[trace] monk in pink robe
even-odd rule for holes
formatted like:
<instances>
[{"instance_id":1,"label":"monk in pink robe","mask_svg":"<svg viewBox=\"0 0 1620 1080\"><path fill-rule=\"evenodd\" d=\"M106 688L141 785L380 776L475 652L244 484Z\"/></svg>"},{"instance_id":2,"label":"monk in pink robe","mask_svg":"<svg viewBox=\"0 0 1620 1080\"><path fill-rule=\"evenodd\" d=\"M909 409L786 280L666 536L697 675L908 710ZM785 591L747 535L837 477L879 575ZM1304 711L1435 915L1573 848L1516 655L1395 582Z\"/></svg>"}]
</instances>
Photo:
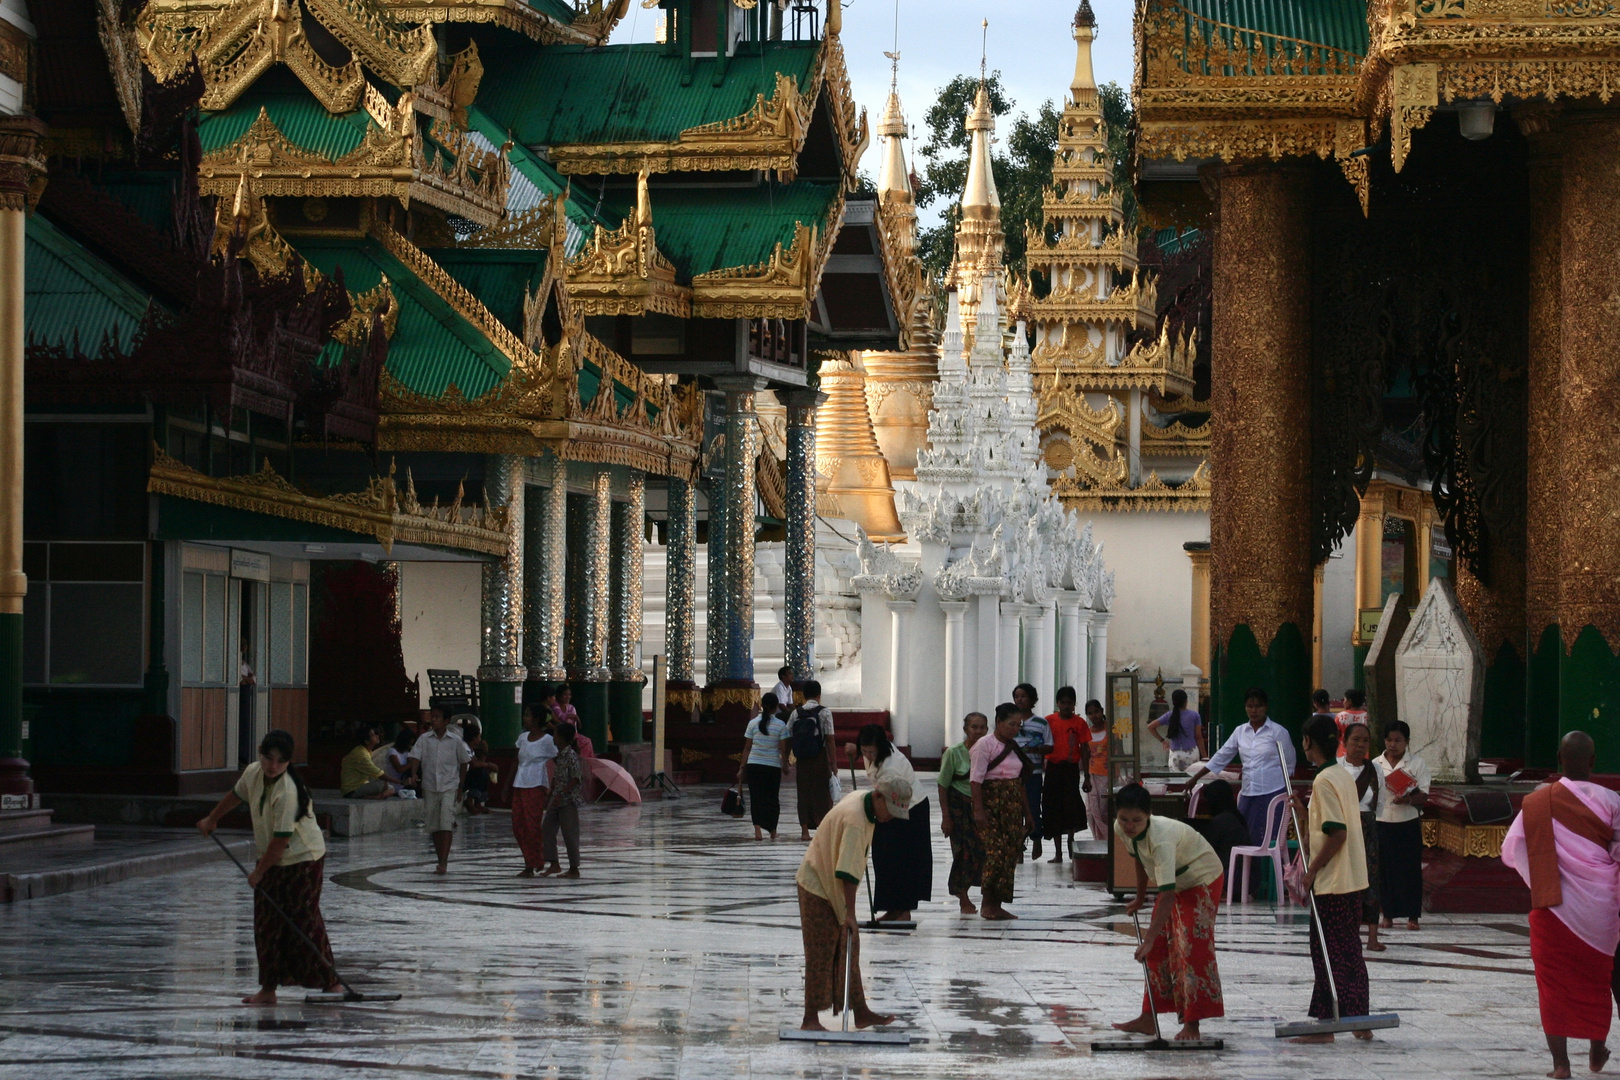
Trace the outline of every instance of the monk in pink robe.
<instances>
[{"instance_id":1,"label":"monk in pink robe","mask_svg":"<svg viewBox=\"0 0 1620 1080\"><path fill-rule=\"evenodd\" d=\"M1548 1077L1569 1078L1568 1038L1590 1040L1589 1067L1599 1073L1610 1054L1606 1044L1612 1013L1610 985L1616 947L1620 942L1620 795L1589 781L1596 750L1590 735L1574 730L1563 738L1558 752L1562 777L1527 796L1503 843L1502 859L1522 876L1533 893L1529 927L1544 1033L1555 1064Z\"/></svg>"}]
</instances>

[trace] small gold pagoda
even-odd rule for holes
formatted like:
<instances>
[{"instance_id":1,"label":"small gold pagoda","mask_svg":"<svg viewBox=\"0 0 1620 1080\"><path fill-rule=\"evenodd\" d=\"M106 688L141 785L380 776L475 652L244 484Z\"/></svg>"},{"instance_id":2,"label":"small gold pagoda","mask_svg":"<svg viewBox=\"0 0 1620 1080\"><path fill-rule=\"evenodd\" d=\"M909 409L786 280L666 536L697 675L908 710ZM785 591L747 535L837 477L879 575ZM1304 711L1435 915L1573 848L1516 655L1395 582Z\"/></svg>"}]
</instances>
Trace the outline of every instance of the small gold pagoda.
<instances>
[{"instance_id":1,"label":"small gold pagoda","mask_svg":"<svg viewBox=\"0 0 1620 1080\"><path fill-rule=\"evenodd\" d=\"M1082 0L1071 27L1077 47L1075 72L1061 120L1051 188L1043 200L1044 229L1027 233L1028 298L1018 301L1034 328L1032 364L1039 405L1042 452L1055 491L1073 508L1085 510L1208 509L1207 430L1177 421L1178 414L1192 411L1194 343L1190 335L1152 334L1157 324L1157 280L1139 269L1136 233L1125 227L1121 192L1113 186L1113 164L1090 55L1097 25L1088 0Z\"/></svg>"}]
</instances>

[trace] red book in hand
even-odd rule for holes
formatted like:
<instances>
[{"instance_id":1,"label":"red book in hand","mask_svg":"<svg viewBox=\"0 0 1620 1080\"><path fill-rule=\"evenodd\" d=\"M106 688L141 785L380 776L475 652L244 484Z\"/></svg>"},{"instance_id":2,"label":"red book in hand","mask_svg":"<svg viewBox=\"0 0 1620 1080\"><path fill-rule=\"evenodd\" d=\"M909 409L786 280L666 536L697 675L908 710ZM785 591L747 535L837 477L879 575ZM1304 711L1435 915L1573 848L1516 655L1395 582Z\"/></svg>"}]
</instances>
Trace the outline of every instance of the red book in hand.
<instances>
[{"instance_id":1,"label":"red book in hand","mask_svg":"<svg viewBox=\"0 0 1620 1080\"><path fill-rule=\"evenodd\" d=\"M1398 768L1387 774L1385 781L1386 787L1397 797L1403 796L1415 786L1416 782L1413 777L1402 769Z\"/></svg>"}]
</instances>

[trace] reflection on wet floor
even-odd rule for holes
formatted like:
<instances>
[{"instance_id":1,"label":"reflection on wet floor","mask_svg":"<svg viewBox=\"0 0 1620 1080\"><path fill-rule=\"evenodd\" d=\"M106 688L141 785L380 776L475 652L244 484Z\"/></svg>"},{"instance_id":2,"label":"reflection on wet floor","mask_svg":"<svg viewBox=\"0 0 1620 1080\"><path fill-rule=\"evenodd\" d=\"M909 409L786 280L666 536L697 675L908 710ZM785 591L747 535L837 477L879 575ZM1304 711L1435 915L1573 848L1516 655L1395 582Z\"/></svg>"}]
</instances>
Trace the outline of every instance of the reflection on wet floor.
<instances>
[{"instance_id":1,"label":"reflection on wet floor","mask_svg":"<svg viewBox=\"0 0 1620 1080\"><path fill-rule=\"evenodd\" d=\"M796 1021L802 1000L802 958L792 877L804 847L795 840L753 843L749 824L718 815L708 791L635 809L588 808L582 817L586 856L580 881L522 880L506 817L493 815L463 825L448 878L433 876L426 838L417 831L333 843L323 903L340 966L355 988L397 989L405 998L394 1005L306 1006L291 992L276 1009L250 1010L235 1003L256 981L249 901L233 867L222 865L12 905L0 915L0 1077L545 1077L560 1080L757 1077L869 1078L1308 1077L1520 1076L1545 1067L1523 921L1504 916L1430 917L1419 931L1386 931L1390 951L1370 958L1374 1008L1400 1010L1404 1024L1367 1044L1299 1048L1270 1038L1276 1020L1302 1018L1311 983L1303 913L1260 905L1222 910L1216 936L1229 1016L1205 1026L1228 1043L1222 1054L1091 1056L1089 1044L1139 1007L1141 986L1131 923L1098 887L1067 881L1067 866L1024 863L1010 925L959 916L943 892L949 849L936 837L936 902L920 912L917 932L870 934L862 945L869 997L899 1015L914 1044L883 1048L778 1042L777 1025Z\"/></svg>"}]
</instances>

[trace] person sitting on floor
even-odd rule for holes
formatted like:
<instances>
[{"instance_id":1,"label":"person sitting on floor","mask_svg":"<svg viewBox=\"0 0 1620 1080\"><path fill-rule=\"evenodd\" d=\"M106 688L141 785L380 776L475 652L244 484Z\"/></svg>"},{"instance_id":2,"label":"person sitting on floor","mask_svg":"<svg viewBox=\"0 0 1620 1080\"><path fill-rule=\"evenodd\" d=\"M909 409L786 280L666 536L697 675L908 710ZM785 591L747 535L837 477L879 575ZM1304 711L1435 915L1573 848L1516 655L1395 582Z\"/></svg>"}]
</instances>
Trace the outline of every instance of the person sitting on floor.
<instances>
[{"instance_id":1,"label":"person sitting on floor","mask_svg":"<svg viewBox=\"0 0 1620 1080\"><path fill-rule=\"evenodd\" d=\"M367 726L362 733L362 741L347 754L341 763L340 788L343 797L358 799L381 799L393 796L396 790L385 778L384 770L375 764L371 754L381 745L381 734L375 726Z\"/></svg>"},{"instance_id":2,"label":"person sitting on floor","mask_svg":"<svg viewBox=\"0 0 1620 1080\"><path fill-rule=\"evenodd\" d=\"M489 790L495 778L496 772L494 763L489 759L489 747L481 735L481 727L477 719L469 715L463 719L464 740L473 754L466 774L464 807L469 815L484 814L488 813Z\"/></svg>"},{"instance_id":3,"label":"person sitting on floor","mask_svg":"<svg viewBox=\"0 0 1620 1080\"><path fill-rule=\"evenodd\" d=\"M405 792L410 791L412 796L419 795L419 784L409 778L410 770L409 752L417 736L410 728L404 727L399 732L385 755L382 765L385 776L401 795L406 798Z\"/></svg>"}]
</instances>

